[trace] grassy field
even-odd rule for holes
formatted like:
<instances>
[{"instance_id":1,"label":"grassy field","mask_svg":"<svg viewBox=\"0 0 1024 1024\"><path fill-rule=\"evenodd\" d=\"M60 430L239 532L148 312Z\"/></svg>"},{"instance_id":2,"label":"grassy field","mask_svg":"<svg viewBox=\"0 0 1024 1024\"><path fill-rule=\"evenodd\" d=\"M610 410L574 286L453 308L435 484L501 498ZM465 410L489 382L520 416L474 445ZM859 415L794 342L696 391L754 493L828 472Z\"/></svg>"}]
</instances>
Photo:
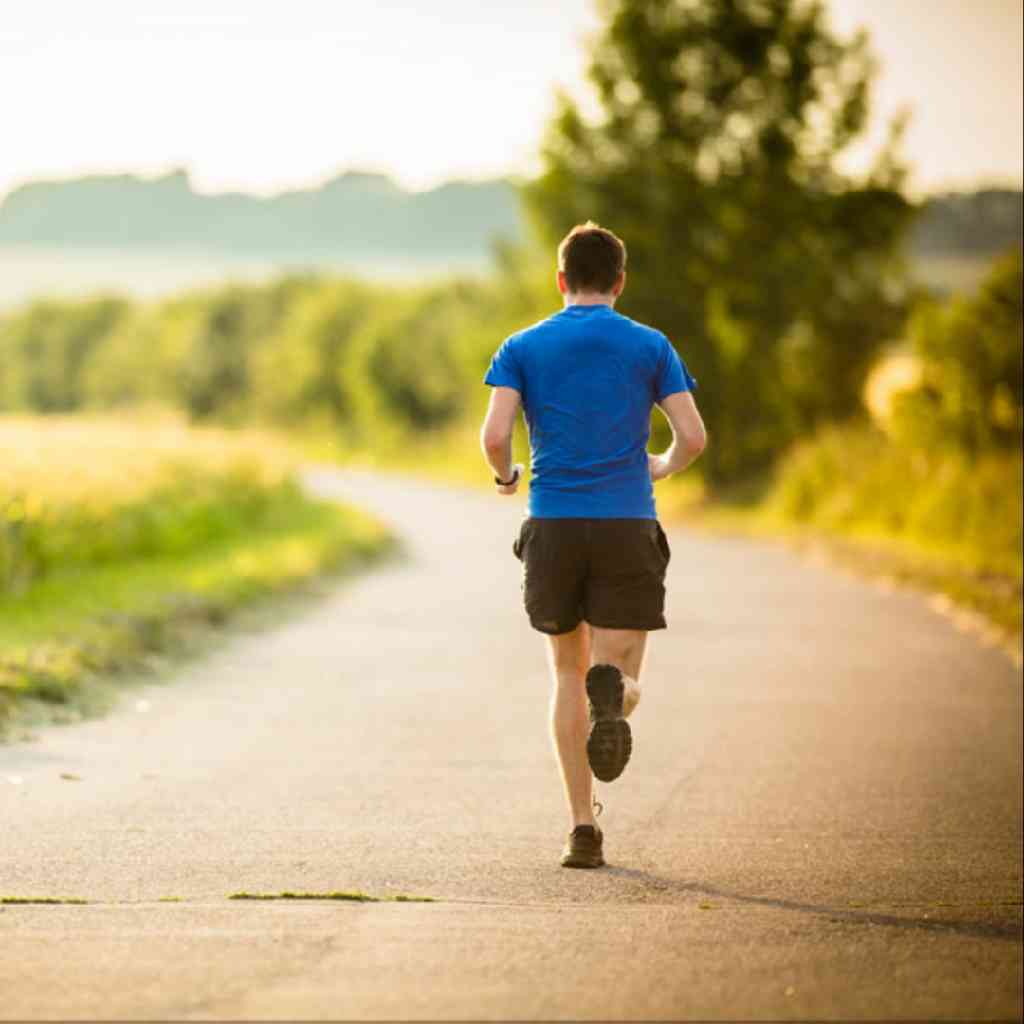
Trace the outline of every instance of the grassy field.
<instances>
[{"instance_id":1,"label":"grassy field","mask_svg":"<svg viewBox=\"0 0 1024 1024\"><path fill-rule=\"evenodd\" d=\"M1022 619L1022 508L1024 501L1024 478L1019 452L991 453L974 457L955 449L915 448L892 441L876 428L833 428L794 450L782 464L761 511L766 524L812 531L835 538L838 556L848 562L861 562L901 581L916 582L985 617L1006 640L1019 648Z\"/></svg>"},{"instance_id":2,"label":"grassy field","mask_svg":"<svg viewBox=\"0 0 1024 1024\"><path fill-rule=\"evenodd\" d=\"M134 421L72 418L0 418L0 733L27 719L74 717L90 704L94 678L146 664L154 655L184 649L189 640L258 598L291 589L327 571L359 564L385 549L390 540L378 524L356 510L307 500L294 482L292 456L279 442L266 435L190 429L175 420Z\"/></svg>"}]
</instances>

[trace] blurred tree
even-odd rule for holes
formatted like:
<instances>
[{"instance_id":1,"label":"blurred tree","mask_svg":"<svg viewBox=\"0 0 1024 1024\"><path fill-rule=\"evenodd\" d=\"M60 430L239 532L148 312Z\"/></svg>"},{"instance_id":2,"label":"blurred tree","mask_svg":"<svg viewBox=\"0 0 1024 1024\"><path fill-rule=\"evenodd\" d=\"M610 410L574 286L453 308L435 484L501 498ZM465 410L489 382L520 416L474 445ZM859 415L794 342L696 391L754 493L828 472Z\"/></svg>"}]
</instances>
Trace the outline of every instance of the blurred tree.
<instances>
[{"instance_id":1,"label":"blurred tree","mask_svg":"<svg viewBox=\"0 0 1024 1024\"><path fill-rule=\"evenodd\" d=\"M394 291L356 333L340 370L342 388L354 401L355 419L364 441L372 442L373 436L440 428L456 418L476 382L466 375L471 359L463 354L460 338L466 330L467 320L478 285L456 281L442 285L410 291Z\"/></svg>"},{"instance_id":2,"label":"blurred tree","mask_svg":"<svg viewBox=\"0 0 1024 1024\"><path fill-rule=\"evenodd\" d=\"M190 307L183 323L184 356L177 368L178 383L189 413L195 419L200 420L223 414L242 399L248 386L248 353L256 325L251 321L259 314L245 288L230 287L219 291Z\"/></svg>"},{"instance_id":3,"label":"blurred tree","mask_svg":"<svg viewBox=\"0 0 1024 1024\"><path fill-rule=\"evenodd\" d=\"M992 449L1020 450L1024 428L1024 313L1022 309L1022 252L1015 247L998 260L975 296L956 299L947 306L932 304L922 307L911 322L911 344L920 362L921 386L896 397L894 413L897 427L907 441L921 445L953 443L975 456Z\"/></svg>"},{"instance_id":4,"label":"blurred tree","mask_svg":"<svg viewBox=\"0 0 1024 1024\"><path fill-rule=\"evenodd\" d=\"M352 398L344 392L340 371L350 339L381 298L371 286L356 282L327 280L313 283L296 294L275 328L253 347L249 379L251 409L259 416L286 425L318 423L329 427L345 421L351 414Z\"/></svg>"},{"instance_id":5,"label":"blurred tree","mask_svg":"<svg viewBox=\"0 0 1024 1024\"><path fill-rule=\"evenodd\" d=\"M252 363L301 299L321 286L315 277L289 276L264 285L228 286L175 296L156 303L135 303L96 347L83 375L83 396L88 406L107 407L151 401L166 402L183 408L194 418L237 419L251 408L264 414L275 403L271 395L256 394ZM72 307L63 306L62 315L71 315ZM281 388L287 384L274 380Z\"/></svg>"},{"instance_id":6,"label":"blurred tree","mask_svg":"<svg viewBox=\"0 0 1024 1024\"><path fill-rule=\"evenodd\" d=\"M83 404L95 408L107 408L154 401L180 405L180 397L174 389L175 362L164 344L169 318L183 303L171 300L156 305L133 303L129 312L97 346L83 373Z\"/></svg>"},{"instance_id":7,"label":"blurred tree","mask_svg":"<svg viewBox=\"0 0 1024 1024\"><path fill-rule=\"evenodd\" d=\"M200 293L184 298L168 324L170 330L159 346L172 355L175 390L192 418L198 420L213 418L237 420L244 416L251 394L251 366L253 354L276 329L294 299L304 288L303 281L287 278L271 286L228 286L206 293Z\"/></svg>"},{"instance_id":8,"label":"blurred tree","mask_svg":"<svg viewBox=\"0 0 1024 1024\"><path fill-rule=\"evenodd\" d=\"M879 346L900 324L902 292L897 245L912 211L900 192L903 170L896 156L899 124L865 179L857 182L837 169L836 158L865 127L873 66L864 34L843 42L829 31L821 3L794 0L605 0L606 25L594 48L590 73L601 115L589 118L564 95L544 146L545 171L525 189L528 208L548 243L557 241L572 224L591 218L620 233L628 247L630 279L620 309L664 330L679 346L700 384L699 399L712 439L702 463L711 481L723 481L763 467L785 443L824 420L858 413L864 377Z\"/></svg>"},{"instance_id":9,"label":"blurred tree","mask_svg":"<svg viewBox=\"0 0 1024 1024\"><path fill-rule=\"evenodd\" d=\"M101 298L72 304L53 301L39 301L0 322L0 409L60 412L74 410L83 402L83 374L96 349L125 317L129 307L125 301L109 298Z\"/></svg>"}]
</instances>

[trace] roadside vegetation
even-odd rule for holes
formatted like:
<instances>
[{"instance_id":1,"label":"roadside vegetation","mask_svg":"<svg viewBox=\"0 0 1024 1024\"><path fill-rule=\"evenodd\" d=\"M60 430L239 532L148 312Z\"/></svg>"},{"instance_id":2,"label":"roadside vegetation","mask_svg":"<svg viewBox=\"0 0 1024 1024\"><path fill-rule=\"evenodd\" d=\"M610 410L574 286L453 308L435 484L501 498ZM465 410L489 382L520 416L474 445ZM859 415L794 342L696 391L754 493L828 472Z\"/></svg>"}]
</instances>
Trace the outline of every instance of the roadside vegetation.
<instances>
[{"instance_id":1,"label":"roadside vegetation","mask_svg":"<svg viewBox=\"0 0 1024 1024\"><path fill-rule=\"evenodd\" d=\"M1024 528L1021 443L1024 403L1022 372L1021 253L1013 252L998 262L975 294L946 304L922 303L910 321L904 355L910 355L911 378L879 395L872 421L832 426L790 452L782 461L760 509L768 523L794 524L855 543L845 555L902 579L942 591L961 604L985 614L1019 649L1022 624L1022 532Z\"/></svg>"},{"instance_id":2,"label":"roadside vegetation","mask_svg":"<svg viewBox=\"0 0 1024 1024\"><path fill-rule=\"evenodd\" d=\"M180 420L118 420L111 417L0 417L0 734L17 720L74 717L91 705L93 679L145 665L156 655L173 653L257 598L288 590L327 571L354 565L380 552L389 541L381 527L357 510L311 501L298 490L288 449L268 435L186 427Z\"/></svg>"}]
</instances>

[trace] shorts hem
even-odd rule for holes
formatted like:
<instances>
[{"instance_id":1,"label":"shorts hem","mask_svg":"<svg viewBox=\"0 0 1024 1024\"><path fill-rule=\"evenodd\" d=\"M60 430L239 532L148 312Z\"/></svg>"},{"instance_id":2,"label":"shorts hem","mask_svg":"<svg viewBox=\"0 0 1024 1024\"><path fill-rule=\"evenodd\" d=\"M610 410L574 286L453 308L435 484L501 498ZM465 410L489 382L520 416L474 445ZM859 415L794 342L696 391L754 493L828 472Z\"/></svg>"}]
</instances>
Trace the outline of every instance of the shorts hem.
<instances>
[{"instance_id":1,"label":"shorts hem","mask_svg":"<svg viewBox=\"0 0 1024 1024\"><path fill-rule=\"evenodd\" d=\"M564 635L573 632L584 621L581 617L573 625L563 626L560 622L556 628L548 628L536 622L531 617L530 622L531 628L546 635L553 636Z\"/></svg>"},{"instance_id":2,"label":"shorts hem","mask_svg":"<svg viewBox=\"0 0 1024 1024\"><path fill-rule=\"evenodd\" d=\"M595 621L591 619L584 619L589 625L595 628L629 630L650 632L668 628L667 623L663 617L655 624L646 623L642 624L637 624L636 620L628 621L619 620L611 621Z\"/></svg>"}]
</instances>

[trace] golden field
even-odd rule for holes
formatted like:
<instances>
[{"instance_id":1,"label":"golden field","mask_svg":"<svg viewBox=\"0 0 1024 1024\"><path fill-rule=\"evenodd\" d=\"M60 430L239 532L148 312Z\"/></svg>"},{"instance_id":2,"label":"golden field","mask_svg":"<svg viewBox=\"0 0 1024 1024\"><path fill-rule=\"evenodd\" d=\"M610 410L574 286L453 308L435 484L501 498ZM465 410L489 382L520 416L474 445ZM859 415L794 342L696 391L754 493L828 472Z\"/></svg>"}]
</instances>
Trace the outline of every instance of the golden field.
<instances>
[{"instance_id":1,"label":"golden field","mask_svg":"<svg viewBox=\"0 0 1024 1024\"><path fill-rule=\"evenodd\" d=\"M61 569L162 553L182 553L262 518L272 497L289 485L294 463L286 448L270 435L190 428L176 417L135 418L63 416L51 417L0 417L0 593L19 593L41 578Z\"/></svg>"},{"instance_id":2,"label":"golden field","mask_svg":"<svg viewBox=\"0 0 1024 1024\"><path fill-rule=\"evenodd\" d=\"M112 700L109 682L124 669L145 668L169 653L189 650L193 640L255 600L294 588L326 572L359 565L389 548L390 537L376 521L352 508L309 500L295 482L296 465L287 446L266 433L191 428L173 417L0 417L0 734L17 732L19 722L73 718L100 710Z\"/></svg>"}]
</instances>

